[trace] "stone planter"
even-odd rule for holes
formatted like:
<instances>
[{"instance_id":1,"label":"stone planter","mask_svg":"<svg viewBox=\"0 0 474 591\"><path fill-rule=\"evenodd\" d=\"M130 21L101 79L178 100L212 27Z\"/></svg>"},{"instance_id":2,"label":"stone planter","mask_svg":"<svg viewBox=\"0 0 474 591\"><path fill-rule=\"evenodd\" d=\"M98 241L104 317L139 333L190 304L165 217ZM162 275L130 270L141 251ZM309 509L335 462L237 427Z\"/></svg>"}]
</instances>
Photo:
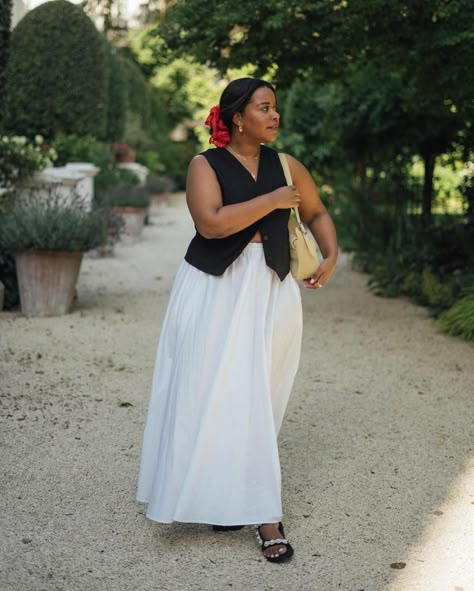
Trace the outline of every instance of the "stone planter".
<instances>
[{"instance_id":1,"label":"stone planter","mask_svg":"<svg viewBox=\"0 0 474 591\"><path fill-rule=\"evenodd\" d=\"M94 198L94 177L102 170L91 163L85 162L68 162L66 165L66 170L71 170L80 174L83 175L83 179L79 183L77 187L79 194L85 196L88 204L92 205Z\"/></svg>"},{"instance_id":2,"label":"stone planter","mask_svg":"<svg viewBox=\"0 0 474 591\"><path fill-rule=\"evenodd\" d=\"M170 197L170 196L169 192L165 192L161 193L151 194L150 197L151 204L155 206L159 206L168 205Z\"/></svg>"},{"instance_id":3,"label":"stone planter","mask_svg":"<svg viewBox=\"0 0 474 591\"><path fill-rule=\"evenodd\" d=\"M87 163L79 163L79 168L74 164L63 167L51 167L35 173L31 178L22 185L16 188L20 198L27 198L31 191L35 191L40 196L46 200L50 199L52 193L57 198L66 206L73 206L78 200L89 212L92 208L93 200L93 177L99 169L92 165L92 169L85 170L84 167Z\"/></svg>"},{"instance_id":4,"label":"stone planter","mask_svg":"<svg viewBox=\"0 0 474 591\"><path fill-rule=\"evenodd\" d=\"M148 208L130 207L113 207L112 210L123 218L125 224L122 232L127 236L134 239L140 237L144 227L145 219L148 214Z\"/></svg>"},{"instance_id":5,"label":"stone planter","mask_svg":"<svg viewBox=\"0 0 474 591\"><path fill-rule=\"evenodd\" d=\"M25 316L34 317L54 316L66 314L70 311L72 304L76 285L79 274L83 253L79 252L28 250L15 255L20 296L21 310Z\"/></svg>"}]
</instances>

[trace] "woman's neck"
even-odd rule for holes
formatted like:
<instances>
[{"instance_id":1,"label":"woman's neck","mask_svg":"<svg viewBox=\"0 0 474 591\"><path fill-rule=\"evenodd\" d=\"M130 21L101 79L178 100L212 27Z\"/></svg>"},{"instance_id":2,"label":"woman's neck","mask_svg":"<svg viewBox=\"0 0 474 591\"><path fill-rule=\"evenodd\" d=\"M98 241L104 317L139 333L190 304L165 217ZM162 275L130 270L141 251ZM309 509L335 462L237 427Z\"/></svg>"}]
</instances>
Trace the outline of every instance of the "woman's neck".
<instances>
[{"instance_id":1,"label":"woman's neck","mask_svg":"<svg viewBox=\"0 0 474 591\"><path fill-rule=\"evenodd\" d=\"M255 144L254 142L243 141L238 138L232 139L226 147L236 154L237 154L246 158L257 158L260 154L261 146L259 143Z\"/></svg>"}]
</instances>

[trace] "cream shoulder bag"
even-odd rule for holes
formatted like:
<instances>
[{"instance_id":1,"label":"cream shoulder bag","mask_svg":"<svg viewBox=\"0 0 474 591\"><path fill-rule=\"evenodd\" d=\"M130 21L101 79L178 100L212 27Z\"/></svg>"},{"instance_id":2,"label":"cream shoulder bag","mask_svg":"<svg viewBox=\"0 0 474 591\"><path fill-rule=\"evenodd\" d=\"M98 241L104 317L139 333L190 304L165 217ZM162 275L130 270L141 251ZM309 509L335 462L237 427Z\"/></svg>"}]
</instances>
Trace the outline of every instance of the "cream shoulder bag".
<instances>
[{"instance_id":1,"label":"cream shoulder bag","mask_svg":"<svg viewBox=\"0 0 474 591\"><path fill-rule=\"evenodd\" d=\"M292 208L288 222L289 236L290 264L291 273L295 279L300 280L311 277L315 272L320 264L317 255L317 248L316 243L300 219L298 208ZM286 181L289 186L293 184L291 175L286 157L283 153L279 153L279 157L284 171Z\"/></svg>"}]
</instances>

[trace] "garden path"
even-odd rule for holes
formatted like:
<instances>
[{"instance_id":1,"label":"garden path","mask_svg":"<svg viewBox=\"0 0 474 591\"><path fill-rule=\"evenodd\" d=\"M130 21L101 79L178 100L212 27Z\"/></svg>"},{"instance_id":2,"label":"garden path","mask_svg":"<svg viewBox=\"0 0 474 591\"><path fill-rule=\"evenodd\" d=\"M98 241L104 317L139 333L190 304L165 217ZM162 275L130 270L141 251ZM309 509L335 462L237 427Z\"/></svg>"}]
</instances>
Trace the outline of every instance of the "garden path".
<instances>
[{"instance_id":1,"label":"garden path","mask_svg":"<svg viewBox=\"0 0 474 591\"><path fill-rule=\"evenodd\" d=\"M219 535L205 525L159 525L144 518L144 506L135 503L136 478L157 336L176 267L193 232L182 195L174 195L168 207L158 209L139 243L118 246L114 259L85 259L78 287L78 301L72 315L47 319L27 319L14 312L0 313L0 587L1 591L217 591L232 590L347 591L474 591L473 538L474 509L473 346L438 333L426 310L406 301L377 298L366 290L366 277L351 270L344 255L331 282L319 292L303 291L305 321L303 358L280 438L286 530L297 552L293 562L280 567L263 561L250 529Z\"/></svg>"}]
</instances>

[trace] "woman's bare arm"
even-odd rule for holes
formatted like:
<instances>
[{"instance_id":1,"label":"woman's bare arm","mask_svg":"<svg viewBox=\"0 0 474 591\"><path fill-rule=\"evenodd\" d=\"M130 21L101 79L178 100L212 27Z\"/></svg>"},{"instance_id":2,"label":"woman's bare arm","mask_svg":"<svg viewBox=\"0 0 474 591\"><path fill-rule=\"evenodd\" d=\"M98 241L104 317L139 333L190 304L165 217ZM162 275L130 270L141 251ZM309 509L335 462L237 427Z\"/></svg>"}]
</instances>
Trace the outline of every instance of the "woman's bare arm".
<instances>
[{"instance_id":1,"label":"woman's bare arm","mask_svg":"<svg viewBox=\"0 0 474 591\"><path fill-rule=\"evenodd\" d=\"M223 238L233 234L251 225L275 209L282 209L299 206L300 201L299 192L287 187L282 187L274 191L251 199L241 203L224 206L222 200L221 190L215 174L205 157L199 155L192 160L188 169L186 192L187 204L196 227L200 234L207 238Z\"/></svg>"}]
</instances>

